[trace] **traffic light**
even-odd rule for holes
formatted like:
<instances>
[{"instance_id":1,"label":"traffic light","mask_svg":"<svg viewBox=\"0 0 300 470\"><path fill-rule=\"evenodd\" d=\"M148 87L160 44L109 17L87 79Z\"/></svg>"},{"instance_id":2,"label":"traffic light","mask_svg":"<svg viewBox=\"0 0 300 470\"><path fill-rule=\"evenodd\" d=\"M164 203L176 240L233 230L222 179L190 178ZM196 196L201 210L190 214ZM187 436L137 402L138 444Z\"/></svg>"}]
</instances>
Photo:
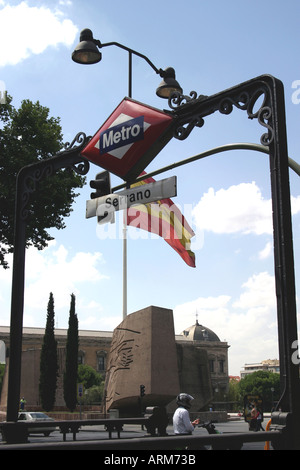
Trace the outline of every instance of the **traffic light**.
<instances>
[{"instance_id":1,"label":"traffic light","mask_svg":"<svg viewBox=\"0 0 300 470\"><path fill-rule=\"evenodd\" d=\"M110 194L111 192L110 174L107 170L96 175L95 180L90 180L90 188L97 190L90 194L91 199L94 199ZM97 216L98 224L108 223L106 222L114 223L115 219L114 212L109 213L105 212L102 214Z\"/></svg>"},{"instance_id":2,"label":"traffic light","mask_svg":"<svg viewBox=\"0 0 300 470\"><path fill-rule=\"evenodd\" d=\"M103 171L105 172L98 173L95 178L95 180L91 180L90 182L90 186L91 188L96 190L97 191L90 194L91 199L100 198L98 197L104 196L111 193L110 174L108 171Z\"/></svg>"},{"instance_id":3,"label":"traffic light","mask_svg":"<svg viewBox=\"0 0 300 470\"><path fill-rule=\"evenodd\" d=\"M144 397L145 395L145 386L144 385L140 385L140 397Z\"/></svg>"}]
</instances>

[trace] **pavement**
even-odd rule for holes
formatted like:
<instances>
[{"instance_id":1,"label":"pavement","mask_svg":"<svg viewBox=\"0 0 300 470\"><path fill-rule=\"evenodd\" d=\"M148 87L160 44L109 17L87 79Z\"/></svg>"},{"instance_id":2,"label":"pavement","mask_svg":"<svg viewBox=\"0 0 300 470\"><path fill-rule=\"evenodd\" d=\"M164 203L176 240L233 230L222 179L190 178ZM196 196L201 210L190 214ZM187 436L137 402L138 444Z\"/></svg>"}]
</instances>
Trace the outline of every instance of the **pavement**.
<instances>
[{"instance_id":1,"label":"pavement","mask_svg":"<svg viewBox=\"0 0 300 470\"><path fill-rule=\"evenodd\" d=\"M101 440L108 440L108 433L103 426L82 426L76 437L76 442L88 441L92 442ZM243 419L239 419L221 423L215 423L215 428L221 433L249 433L248 424ZM42 435L29 435L29 444L41 444L41 448L44 443L62 443L62 434L58 431L54 431L49 437L45 437ZM131 425L124 425L123 430L121 433L121 439L143 438L146 434L146 430L139 425L129 424ZM244 443L241 450L264 450L265 442L256 442ZM208 436L208 432L204 428L196 427L193 435L201 436ZM173 427L168 425L167 432L169 436L173 436ZM66 440L69 442L73 442L71 433L68 433ZM117 440L117 433L113 432L113 440ZM267 418L263 424L264 429L268 421ZM1 437L0 439L0 450L3 445ZM27 444L24 444L24 450ZM110 439L110 444L113 442ZM269 450L272 450L271 445Z\"/></svg>"}]
</instances>

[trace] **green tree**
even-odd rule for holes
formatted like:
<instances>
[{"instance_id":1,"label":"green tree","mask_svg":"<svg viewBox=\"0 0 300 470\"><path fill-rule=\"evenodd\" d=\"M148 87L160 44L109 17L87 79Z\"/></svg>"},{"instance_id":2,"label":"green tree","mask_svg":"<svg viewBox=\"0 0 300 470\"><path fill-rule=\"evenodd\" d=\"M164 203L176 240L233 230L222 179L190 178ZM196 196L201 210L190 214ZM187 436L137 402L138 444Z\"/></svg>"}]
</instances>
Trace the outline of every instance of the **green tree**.
<instances>
[{"instance_id":1,"label":"green tree","mask_svg":"<svg viewBox=\"0 0 300 470\"><path fill-rule=\"evenodd\" d=\"M249 374L239 382L239 388L241 396L243 397L248 394L259 395L263 398L264 410L269 410L273 407L272 398L274 403L279 400L280 394L280 375L269 371L259 371Z\"/></svg>"},{"instance_id":2,"label":"green tree","mask_svg":"<svg viewBox=\"0 0 300 470\"><path fill-rule=\"evenodd\" d=\"M76 407L77 399L77 384L78 362L78 351L79 347L78 328L78 320L77 315L75 311L75 295L72 293L71 298L70 312L67 336L66 351L66 365L64 377L64 398L66 405L70 411L74 411Z\"/></svg>"},{"instance_id":3,"label":"green tree","mask_svg":"<svg viewBox=\"0 0 300 470\"><path fill-rule=\"evenodd\" d=\"M97 405L101 404L103 396L104 386L104 381L99 385L95 385L86 390L84 394L84 401L83 399L84 404L88 405L97 404Z\"/></svg>"},{"instance_id":4,"label":"green tree","mask_svg":"<svg viewBox=\"0 0 300 470\"><path fill-rule=\"evenodd\" d=\"M233 406L232 410L237 411L239 411L242 407L242 401L240 396L239 381L235 379L231 379L229 383L229 386L227 400L233 404L232 406Z\"/></svg>"},{"instance_id":5,"label":"green tree","mask_svg":"<svg viewBox=\"0 0 300 470\"><path fill-rule=\"evenodd\" d=\"M29 100L24 100L18 110L12 106L12 98L7 95L7 104L0 104L0 245L0 265L6 268L8 264L4 256L13 251L14 235L14 216L16 177L20 169L25 166L46 159L58 153L62 148L63 137L59 118L49 117L49 108L42 106L39 102L33 103ZM28 206L30 216L27 221L27 228L26 239L27 247L32 245L42 250L52 238L46 230L52 227L59 229L65 228L64 218L70 215L72 204L78 193L74 193L74 188L81 188L85 182L85 178L71 171L64 169L49 177L42 180L38 190L33 193Z\"/></svg>"},{"instance_id":6,"label":"green tree","mask_svg":"<svg viewBox=\"0 0 300 470\"><path fill-rule=\"evenodd\" d=\"M47 411L51 411L54 407L56 391L58 370L57 341L55 340L54 329L54 299L51 291L47 309L47 318L45 332L42 345L40 364L40 375L39 390L42 406Z\"/></svg>"},{"instance_id":7,"label":"green tree","mask_svg":"<svg viewBox=\"0 0 300 470\"><path fill-rule=\"evenodd\" d=\"M101 374L98 373L93 367L86 365L80 364L78 367L78 383L82 383L84 387L84 395L81 403L88 404L101 404L102 400L104 388L104 380Z\"/></svg>"},{"instance_id":8,"label":"green tree","mask_svg":"<svg viewBox=\"0 0 300 470\"><path fill-rule=\"evenodd\" d=\"M78 382L83 384L85 390L89 389L90 388L95 385L97 386L101 384L102 380L102 376L98 373L97 373L93 367L84 364L80 364L78 367L78 379L77 377Z\"/></svg>"},{"instance_id":9,"label":"green tree","mask_svg":"<svg viewBox=\"0 0 300 470\"><path fill-rule=\"evenodd\" d=\"M0 396L1 398L1 394L3 381L5 370L5 364L0 363Z\"/></svg>"}]
</instances>

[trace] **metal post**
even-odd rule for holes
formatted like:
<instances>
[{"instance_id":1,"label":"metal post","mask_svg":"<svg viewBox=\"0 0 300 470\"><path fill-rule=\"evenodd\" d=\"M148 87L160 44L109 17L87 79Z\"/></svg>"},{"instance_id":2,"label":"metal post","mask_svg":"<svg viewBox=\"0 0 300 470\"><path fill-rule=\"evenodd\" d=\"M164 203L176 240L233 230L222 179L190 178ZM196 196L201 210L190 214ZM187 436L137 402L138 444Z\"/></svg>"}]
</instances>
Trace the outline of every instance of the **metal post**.
<instances>
[{"instance_id":1,"label":"metal post","mask_svg":"<svg viewBox=\"0 0 300 470\"><path fill-rule=\"evenodd\" d=\"M9 367L8 395L7 402L7 421L17 421L18 415L20 396L21 366L22 342L23 316L24 294L25 251L26 238L25 231L26 229L25 214L22 214L22 205L23 185L24 179L22 169L17 178L16 202L15 209L15 222L13 272L12 286L11 309L10 332Z\"/></svg>"},{"instance_id":2,"label":"metal post","mask_svg":"<svg viewBox=\"0 0 300 470\"><path fill-rule=\"evenodd\" d=\"M14 251L11 302L10 337L9 366L7 409L7 421L17 422L20 397L22 350L22 340L24 297L25 269L26 231L26 222L28 214L27 204L29 203L31 193L35 192L38 184L44 177L53 175L58 170L64 168L71 168L76 172L84 176L89 171L89 163L80 154L80 150L86 145L89 138L83 133L78 133L71 144L66 144L66 150L55 156L50 158L22 168L17 176L15 214ZM82 144L75 148L72 148L75 143Z\"/></svg>"},{"instance_id":3,"label":"metal post","mask_svg":"<svg viewBox=\"0 0 300 470\"><path fill-rule=\"evenodd\" d=\"M131 98L132 96L132 51L128 51L128 97Z\"/></svg>"},{"instance_id":4,"label":"metal post","mask_svg":"<svg viewBox=\"0 0 300 470\"><path fill-rule=\"evenodd\" d=\"M123 216L123 320L126 318L127 314L127 212L125 208Z\"/></svg>"},{"instance_id":5,"label":"metal post","mask_svg":"<svg viewBox=\"0 0 300 470\"><path fill-rule=\"evenodd\" d=\"M283 411L288 411L292 413L291 445L293 449L300 449L300 440L298 430L300 411L299 365L292 362L292 346L297 340L297 319L294 268L290 193L288 167L287 140L286 133L284 94L282 82L277 81L274 90L274 107L276 118L276 131L270 149L270 166L273 210L274 245L275 275L277 303L281 386L282 395L279 401L279 405Z\"/></svg>"},{"instance_id":6,"label":"metal post","mask_svg":"<svg viewBox=\"0 0 300 470\"><path fill-rule=\"evenodd\" d=\"M201 127L205 124L203 118L217 111L223 114L230 114L234 107L246 111L250 119L256 119L268 131L261 136L261 143L269 148L271 186L273 213L274 247L274 257L278 328L281 387L281 397L278 405L284 411L292 413L288 430L292 449L300 449L300 441L297 425L300 420L300 397L299 365L292 362L292 345L297 344L297 324L293 248L290 196L289 177L288 168L289 164L287 146L284 95L283 85L279 80L269 75L263 75L212 96L201 96L197 97L195 92L191 93L189 97L174 93L169 100L169 104L178 120L178 125L174 136L181 140L185 139L195 127ZM257 100L262 96L264 100L258 111L254 111Z\"/></svg>"},{"instance_id":7,"label":"metal post","mask_svg":"<svg viewBox=\"0 0 300 470\"><path fill-rule=\"evenodd\" d=\"M127 315L127 229L127 212L125 208L123 216L123 321ZM132 51L128 49L128 97L131 98L132 96ZM127 183L126 185L127 189L129 186Z\"/></svg>"}]
</instances>

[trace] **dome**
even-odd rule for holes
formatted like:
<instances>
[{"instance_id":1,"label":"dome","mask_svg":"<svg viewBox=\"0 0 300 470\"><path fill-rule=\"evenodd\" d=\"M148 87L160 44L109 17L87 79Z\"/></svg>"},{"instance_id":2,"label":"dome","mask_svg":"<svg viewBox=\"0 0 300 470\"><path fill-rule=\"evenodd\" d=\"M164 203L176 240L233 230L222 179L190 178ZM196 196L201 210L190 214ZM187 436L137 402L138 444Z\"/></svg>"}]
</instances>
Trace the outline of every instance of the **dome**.
<instances>
[{"instance_id":1,"label":"dome","mask_svg":"<svg viewBox=\"0 0 300 470\"><path fill-rule=\"evenodd\" d=\"M193 341L220 341L219 337L211 330L208 328L198 323L198 320L196 320L196 324L190 327L189 327L179 334L184 335L186 340Z\"/></svg>"}]
</instances>

